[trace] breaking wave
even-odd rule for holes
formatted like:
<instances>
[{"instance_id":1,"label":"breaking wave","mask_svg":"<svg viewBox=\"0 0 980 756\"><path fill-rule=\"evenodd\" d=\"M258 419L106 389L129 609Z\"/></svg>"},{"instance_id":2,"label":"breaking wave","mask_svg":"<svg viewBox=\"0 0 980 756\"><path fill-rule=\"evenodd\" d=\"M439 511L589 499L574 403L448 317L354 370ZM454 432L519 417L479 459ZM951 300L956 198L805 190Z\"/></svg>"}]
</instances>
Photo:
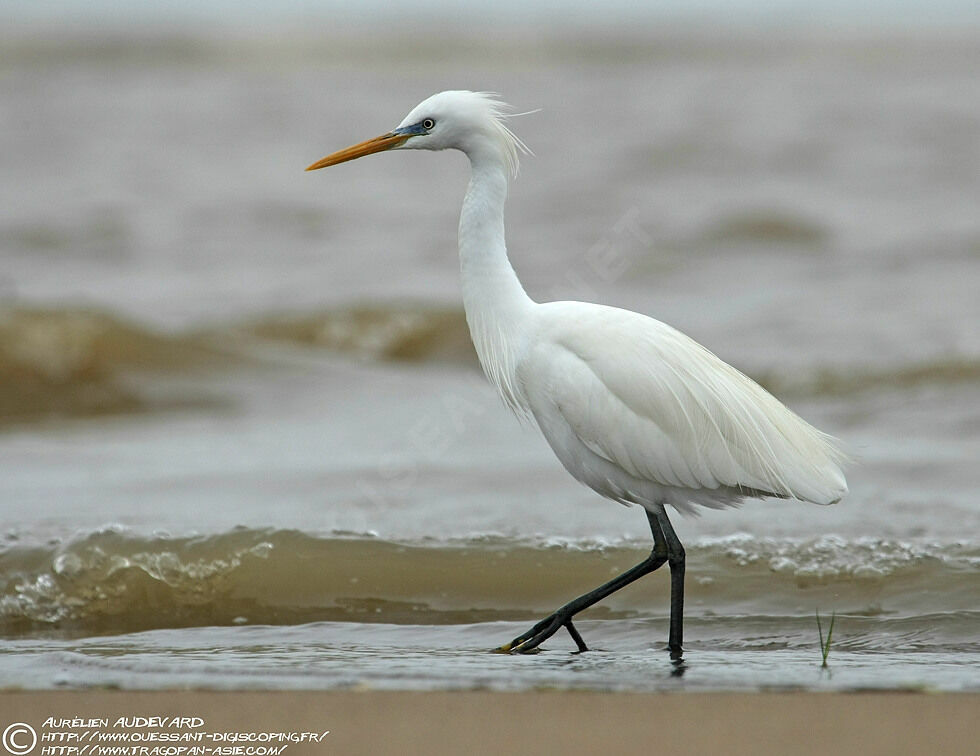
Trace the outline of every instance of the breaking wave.
<instances>
[{"instance_id":1,"label":"breaking wave","mask_svg":"<svg viewBox=\"0 0 980 756\"><path fill-rule=\"evenodd\" d=\"M0 632L7 636L41 634L81 635L132 632L156 628L243 624L294 624L329 620L423 625L528 619L548 611L643 559L648 549L637 544L517 542L496 537L473 538L465 541L399 543L372 537L335 534L318 536L291 530L238 529L222 534L197 537L140 536L119 527L109 527L56 544L27 545L8 539L0 548ZM938 612L976 612L980 546L968 544L911 543L867 538L850 541L833 535L810 540L763 539L739 535L699 541L688 548L688 601L691 615L812 615L814 608L859 616L915 616ZM636 588L616 594L591 612L592 617L664 616L667 611L668 581L653 575Z\"/></svg>"},{"instance_id":2,"label":"breaking wave","mask_svg":"<svg viewBox=\"0 0 980 756\"><path fill-rule=\"evenodd\" d=\"M54 416L79 416L133 412L170 406L196 405L214 400L195 395L161 400L143 391L139 381L129 380L135 374L180 374L235 367L261 358L261 347L270 343L341 353L360 360L448 364L475 368L477 363L462 310L418 304L357 306L290 315L277 314L168 335L109 314L86 309L0 308L0 422L19 422ZM876 370L857 368L815 368L801 372L762 372L752 376L764 386L779 395L806 396L851 394L873 389L909 390L924 385L948 385L980 382L980 357L954 356Z\"/></svg>"},{"instance_id":3,"label":"breaking wave","mask_svg":"<svg viewBox=\"0 0 980 756\"><path fill-rule=\"evenodd\" d=\"M165 336L107 314L89 310L21 309L0 310L0 421L51 416L68 416L131 412L147 408L151 402L120 379L125 371L177 371L217 361L219 355L196 336Z\"/></svg>"},{"instance_id":4,"label":"breaking wave","mask_svg":"<svg viewBox=\"0 0 980 756\"><path fill-rule=\"evenodd\" d=\"M370 306L366 305L309 314L269 316L235 328L235 332L249 337L331 349L370 359L417 362L426 361L469 363L477 364L463 310L415 305Z\"/></svg>"}]
</instances>

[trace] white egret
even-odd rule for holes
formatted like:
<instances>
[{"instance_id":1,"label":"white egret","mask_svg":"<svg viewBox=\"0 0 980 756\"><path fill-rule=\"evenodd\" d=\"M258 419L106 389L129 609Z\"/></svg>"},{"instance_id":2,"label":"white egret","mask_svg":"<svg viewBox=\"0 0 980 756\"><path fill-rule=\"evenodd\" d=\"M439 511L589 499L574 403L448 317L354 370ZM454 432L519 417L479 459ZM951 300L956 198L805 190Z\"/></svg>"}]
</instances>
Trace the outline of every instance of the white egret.
<instances>
[{"instance_id":1,"label":"white egret","mask_svg":"<svg viewBox=\"0 0 980 756\"><path fill-rule=\"evenodd\" d=\"M677 330L646 316L613 307L570 301L536 303L526 293L509 262L505 244L504 207L510 177L516 175L519 153L527 148L506 126L504 106L490 94L448 90L428 98L412 110L397 128L383 135L329 155L306 168L311 171L389 149L462 150L471 161L471 177L462 206L458 236L464 307L473 342L485 373L513 412L534 422L571 475L607 499L644 507L655 545L649 557L630 570L564 606L498 650L519 653L532 651L564 626L582 651L588 649L572 623L572 616L667 562L672 575L668 648L676 658L681 654L685 552L667 517L667 505L681 512L732 506L750 497L794 498L819 504L835 503L848 491L841 467L844 458L834 439L806 423L753 381Z\"/></svg>"}]
</instances>

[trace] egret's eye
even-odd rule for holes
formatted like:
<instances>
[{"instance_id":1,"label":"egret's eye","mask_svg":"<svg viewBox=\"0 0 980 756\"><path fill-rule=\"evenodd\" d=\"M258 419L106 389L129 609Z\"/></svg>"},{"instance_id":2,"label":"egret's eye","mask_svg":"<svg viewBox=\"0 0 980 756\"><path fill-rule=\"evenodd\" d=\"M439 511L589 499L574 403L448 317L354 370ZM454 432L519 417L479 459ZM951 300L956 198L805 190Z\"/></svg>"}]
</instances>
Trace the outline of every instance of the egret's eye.
<instances>
[{"instance_id":1,"label":"egret's eye","mask_svg":"<svg viewBox=\"0 0 980 756\"><path fill-rule=\"evenodd\" d=\"M422 127L427 131L431 130L435 125L435 121L430 118L426 118L421 123Z\"/></svg>"}]
</instances>

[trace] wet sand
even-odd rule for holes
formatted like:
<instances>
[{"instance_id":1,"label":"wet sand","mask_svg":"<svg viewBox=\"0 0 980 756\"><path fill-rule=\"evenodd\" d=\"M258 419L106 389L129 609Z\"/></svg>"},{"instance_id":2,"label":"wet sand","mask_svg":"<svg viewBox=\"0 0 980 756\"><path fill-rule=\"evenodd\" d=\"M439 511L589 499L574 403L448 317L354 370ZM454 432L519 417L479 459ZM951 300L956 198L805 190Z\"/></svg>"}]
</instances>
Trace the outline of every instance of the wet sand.
<instances>
[{"instance_id":1,"label":"wet sand","mask_svg":"<svg viewBox=\"0 0 980 756\"><path fill-rule=\"evenodd\" d=\"M112 723L102 729L110 732L118 717L198 717L204 722L179 729L150 723L149 731L243 733L330 731L319 744L291 743L285 751L290 754L407 754L592 753L791 754L956 754L972 752L980 734L976 717L980 701L979 694L930 694L921 692L633 694L542 691L525 693L463 692L197 692L64 691L66 692L0 692L0 726L19 721L31 724L41 736L34 753L70 753L41 749L67 743L43 737L57 728L43 725L47 718L103 718ZM230 754L258 754L272 742L239 740L215 742ZM61 726L60 731L86 733L94 728L82 727ZM138 746L172 748L178 744L143 742ZM148 732L146 725L128 732Z\"/></svg>"}]
</instances>

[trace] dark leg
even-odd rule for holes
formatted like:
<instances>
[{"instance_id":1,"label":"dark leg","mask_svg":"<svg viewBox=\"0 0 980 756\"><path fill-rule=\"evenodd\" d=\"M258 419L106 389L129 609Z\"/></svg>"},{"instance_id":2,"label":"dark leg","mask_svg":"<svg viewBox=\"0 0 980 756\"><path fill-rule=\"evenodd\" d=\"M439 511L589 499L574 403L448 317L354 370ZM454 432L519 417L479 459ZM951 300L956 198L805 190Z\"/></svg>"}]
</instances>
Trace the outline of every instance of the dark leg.
<instances>
[{"instance_id":1,"label":"dark leg","mask_svg":"<svg viewBox=\"0 0 980 756\"><path fill-rule=\"evenodd\" d=\"M647 516L654 539L654 548L649 557L629 570L595 589L571 601L518 637L495 650L502 653L527 653L534 650L563 626L567 627L581 652L588 649L570 622L574 615L658 568L670 560L670 537L680 546L664 514L663 518L670 533L668 538L659 517L648 512ZM675 566L671 561L672 587L671 639L674 639L674 612ZM681 611L683 600L683 550L681 546L680 557Z\"/></svg>"},{"instance_id":2,"label":"dark leg","mask_svg":"<svg viewBox=\"0 0 980 756\"><path fill-rule=\"evenodd\" d=\"M573 640L576 644L580 653L589 650L581 636L573 624L569 619L565 626Z\"/></svg>"},{"instance_id":3,"label":"dark leg","mask_svg":"<svg viewBox=\"0 0 980 756\"><path fill-rule=\"evenodd\" d=\"M655 515L648 515L651 519L651 527L654 531L654 537L656 541L656 530L654 526L654 522L658 523L666 543L666 548L671 577L671 603L668 647L672 656L679 657L682 651L683 639L683 617L685 564L686 558L684 548L677 537L665 512L661 512Z\"/></svg>"}]
</instances>

